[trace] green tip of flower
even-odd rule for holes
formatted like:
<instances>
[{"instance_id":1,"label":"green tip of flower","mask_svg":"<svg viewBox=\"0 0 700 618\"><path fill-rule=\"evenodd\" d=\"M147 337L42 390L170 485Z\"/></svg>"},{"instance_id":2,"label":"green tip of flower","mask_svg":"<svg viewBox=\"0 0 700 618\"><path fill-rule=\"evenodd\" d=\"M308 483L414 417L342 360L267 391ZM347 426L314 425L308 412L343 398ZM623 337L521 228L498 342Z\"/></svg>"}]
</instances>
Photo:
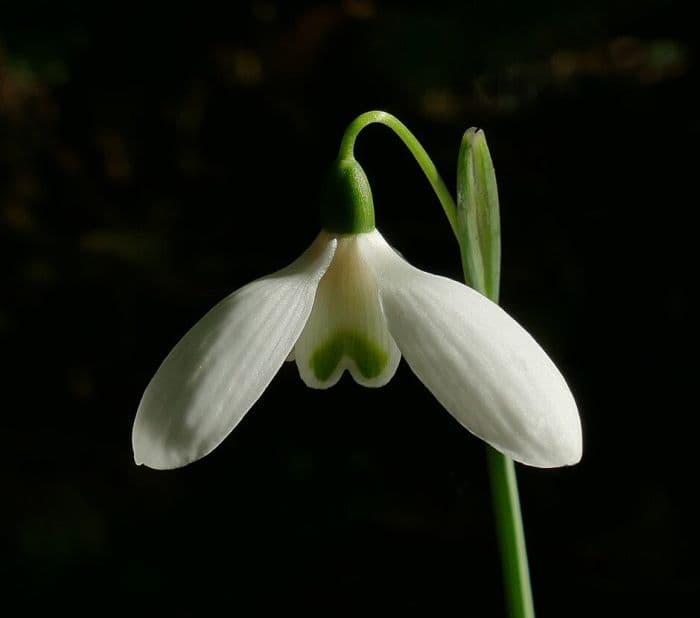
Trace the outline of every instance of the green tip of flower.
<instances>
[{"instance_id":1,"label":"green tip of flower","mask_svg":"<svg viewBox=\"0 0 700 618\"><path fill-rule=\"evenodd\" d=\"M344 356L354 360L359 371L365 378L370 379L377 377L387 365L388 359L388 353L371 340L360 333L349 331L342 331L337 333L315 351L310 360L311 366L317 378L322 381L328 380L333 373Z\"/></svg>"},{"instance_id":2,"label":"green tip of flower","mask_svg":"<svg viewBox=\"0 0 700 618\"><path fill-rule=\"evenodd\" d=\"M340 234L356 234L372 231L375 227L375 220L372 193L366 174L358 162L352 156L336 160L327 176L321 198L321 207L320 211L322 228L328 232Z\"/></svg>"}]
</instances>

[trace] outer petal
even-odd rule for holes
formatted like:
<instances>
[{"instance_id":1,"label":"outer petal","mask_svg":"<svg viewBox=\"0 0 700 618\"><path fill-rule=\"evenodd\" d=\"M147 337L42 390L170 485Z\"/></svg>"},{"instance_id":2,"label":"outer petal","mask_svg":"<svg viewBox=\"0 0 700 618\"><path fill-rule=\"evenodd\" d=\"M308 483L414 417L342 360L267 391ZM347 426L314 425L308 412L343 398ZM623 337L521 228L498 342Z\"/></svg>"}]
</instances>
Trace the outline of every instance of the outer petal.
<instances>
[{"instance_id":1,"label":"outer petal","mask_svg":"<svg viewBox=\"0 0 700 618\"><path fill-rule=\"evenodd\" d=\"M344 371L348 370L356 382L366 387L379 387L384 385L393 377L401 358L400 351L389 333L380 303L379 292L374 274L360 252L358 241L361 235L340 236L333 261L320 283L310 317L294 349L294 355L302 380L312 388L325 389L337 383Z\"/></svg>"},{"instance_id":2,"label":"outer petal","mask_svg":"<svg viewBox=\"0 0 700 618\"><path fill-rule=\"evenodd\" d=\"M318 284L333 257L337 241L323 232L303 255L284 269L244 286L216 305L181 339L159 368L143 395L134 424L132 438L135 460L156 469L167 469L183 466L208 454L229 434L266 388L292 349L309 316Z\"/></svg>"},{"instance_id":3,"label":"outer petal","mask_svg":"<svg viewBox=\"0 0 700 618\"><path fill-rule=\"evenodd\" d=\"M581 459L582 444L580 420L574 399L564 379L552 361L530 335L501 308L470 288L455 281L426 273L411 266L395 253L377 232L365 238L365 252L377 275L384 309L390 331L411 368L444 407L468 430L517 461L539 467L552 467L574 464Z\"/></svg>"}]
</instances>

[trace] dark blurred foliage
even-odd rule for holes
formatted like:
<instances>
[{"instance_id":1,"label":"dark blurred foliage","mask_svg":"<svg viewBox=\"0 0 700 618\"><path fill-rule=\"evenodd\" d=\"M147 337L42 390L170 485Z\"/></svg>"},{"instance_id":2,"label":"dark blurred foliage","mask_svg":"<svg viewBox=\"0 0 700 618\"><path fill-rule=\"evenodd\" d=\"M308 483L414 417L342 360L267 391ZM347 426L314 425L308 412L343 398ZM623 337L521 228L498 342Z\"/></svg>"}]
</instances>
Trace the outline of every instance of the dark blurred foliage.
<instances>
[{"instance_id":1,"label":"dark blurred foliage","mask_svg":"<svg viewBox=\"0 0 700 618\"><path fill-rule=\"evenodd\" d=\"M485 128L498 171L504 229L503 305L538 338L561 366L579 400L585 431L585 456L581 465L562 471L519 468L535 595L540 616L694 616L699 573L693 548L698 514L692 505L696 408L691 402L690 301L696 166L700 133L696 29L689 4L659 0L612 2L383 3L366 0L294 4L262 0L215 9L202 3L136 6L121 3L3 2L0 18L0 344L6 363L2 374L5 465L2 579L29 610L69 608L74 615L112 613L190 615L221 609L230 615L260 615L273 606L290 613L504 616L482 445L442 410L404 364L389 387L371 392L346 379L328 392L310 391L288 364L235 432L209 458L170 474L133 465L129 429L141 394L166 352L198 317L230 290L286 264L306 247L317 231L317 189L347 123L360 112L378 108L394 112L421 138L451 187L461 132L473 125ZM406 150L385 128L370 128L356 149L373 185L379 227L390 241L418 266L459 279L459 255L437 202Z\"/></svg>"}]
</instances>

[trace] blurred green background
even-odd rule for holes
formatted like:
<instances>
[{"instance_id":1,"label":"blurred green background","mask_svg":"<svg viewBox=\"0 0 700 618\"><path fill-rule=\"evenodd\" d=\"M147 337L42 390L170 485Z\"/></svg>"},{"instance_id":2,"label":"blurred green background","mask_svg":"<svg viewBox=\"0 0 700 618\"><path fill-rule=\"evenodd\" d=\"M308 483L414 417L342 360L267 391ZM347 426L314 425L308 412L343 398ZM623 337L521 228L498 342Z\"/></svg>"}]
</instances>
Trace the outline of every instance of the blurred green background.
<instances>
[{"instance_id":1,"label":"blurred green background","mask_svg":"<svg viewBox=\"0 0 700 618\"><path fill-rule=\"evenodd\" d=\"M696 24L689 3L656 0L628 1L405 3L366 0L289 3L262 0L218 5L57 2L3 3L0 13L0 347L6 360L2 375L5 467L2 578L28 611L67 608L75 615L103 613L194 615L218 609L232 615L260 615L270 610L331 615L394 614L504 616L483 446L441 409L404 363L389 386L372 392L345 379L324 393L305 389L292 365L286 365L237 430L211 456L179 472L159 473L133 465L129 432L142 391L170 347L213 304L232 290L293 260L317 234L317 190L348 122L369 108L390 110L414 130L452 188L460 137L469 125L485 128L497 170L503 220L503 305L546 347L567 377L580 405L584 428L584 462L572 469L548 471L519 468L536 604L540 616L694 616L699 573L692 551L697 514L688 495L695 463L689 386L697 359L687 357L695 227L697 142L700 136ZM363 132L356 151L373 185L379 229L411 262L425 269L459 279L460 257L437 201L409 154L385 128Z\"/></svg>"}]
</instances>

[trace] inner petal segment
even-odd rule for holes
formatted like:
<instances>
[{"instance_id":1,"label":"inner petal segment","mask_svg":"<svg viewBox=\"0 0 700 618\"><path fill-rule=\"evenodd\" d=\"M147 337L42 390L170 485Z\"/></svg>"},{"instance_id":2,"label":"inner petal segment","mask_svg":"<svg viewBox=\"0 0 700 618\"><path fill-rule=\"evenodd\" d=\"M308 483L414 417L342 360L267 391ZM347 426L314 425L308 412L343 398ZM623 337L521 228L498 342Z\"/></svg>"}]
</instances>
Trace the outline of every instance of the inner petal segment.
<instances>
[{"instance_id":1,"label":"inner petal segment","mask_svg":"<svg viewBox=\"0 0 700 618\"><path fill-rule=\"evenodd\" d=\"M389 333L379 299L377 284L361 253L355 236L340 238L334 259L319 285L311 315L294 349L294 355L301 377L307 385L313 388L327 388L337 383L346 368L358 384L375 388L386 384L395 373L401 356L397 346Z\"/></svg>"}]
</instances>

